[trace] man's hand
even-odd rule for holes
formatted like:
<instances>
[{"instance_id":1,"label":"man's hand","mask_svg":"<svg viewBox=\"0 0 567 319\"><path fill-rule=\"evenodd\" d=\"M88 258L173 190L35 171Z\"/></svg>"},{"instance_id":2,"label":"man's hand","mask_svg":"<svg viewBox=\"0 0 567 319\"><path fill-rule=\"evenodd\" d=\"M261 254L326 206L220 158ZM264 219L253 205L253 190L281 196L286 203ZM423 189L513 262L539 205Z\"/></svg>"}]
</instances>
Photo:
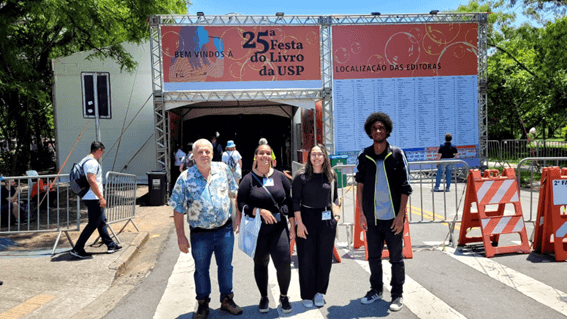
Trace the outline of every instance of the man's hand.
<instances>
[{"instance_id":1,"label":"man's hand","mask_svg":"<svg viewBox=\"0 0 567 319\"><path fill-rule=\"evenodd\" d=\"M360 214L359 216L360 218L359 223L361 228L365 231L369 230L368 229L367 220L364 214Z\"/></svg>"},{"instance_id":2,"label":"man's hand","mask_svg":"<svg viewBox=\"0 0 567 319\"><path fill-rule=\"evenodd\" d=\"M187 239L187 237L183 235L184 236L178 236L178 245L181 252L186 254L189 252L190 244Z\"/></svg>"},{"instance_id":3,"label":"man's hand","mask_svg":"<svg viewBox=\"0 0 567 319\"><path fill-rule=\"evenodd\" d=\"M101 199L99 199L100 207L104 207L102 208L106 207L107 203L105 199L103 198Z\"/></svg>"},{"instance_id":4,"label":"man's hand","mask_svg":"<svg viewBox=\"0 0 567 319\"><path fill-rule=\"evenodd\" d=\"M238 209L235 217L234 226L234 233L237 234L239 233L241 221L242 214Z\"/></svg>"},{"instance_id":5,"label":"man's hand","mask_svg":"<svg viewBox=\"0 0 567 319\"><path fill-rule=\"evenodd\" d=\"M395 236L396 235L400 234L403 230L404 226L404 222L405 214L403 213L399 213L394 219L391 228L391 229Z\"/></svg>"}]
</instances>

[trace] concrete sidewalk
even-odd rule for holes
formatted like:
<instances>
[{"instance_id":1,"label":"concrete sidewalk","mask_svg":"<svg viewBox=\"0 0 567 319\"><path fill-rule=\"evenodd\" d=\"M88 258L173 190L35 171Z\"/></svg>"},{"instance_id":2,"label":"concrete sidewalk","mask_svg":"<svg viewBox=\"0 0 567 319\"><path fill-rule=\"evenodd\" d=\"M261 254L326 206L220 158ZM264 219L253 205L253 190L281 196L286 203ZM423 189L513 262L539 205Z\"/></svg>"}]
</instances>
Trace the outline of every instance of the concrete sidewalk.
<instances>
[{"instance_id":1,"label":"concrete sidewalk","mask_svg":"<svg viewBox=\"0 0 567 319\"><path fill-rule=\"evenodd\" d=\"M41 233L4 236L4 240L11 239L17 244L8 250L0 250L0 281L4 281L0 288L0 318L71 318L100 297L111 287L114 281L127 267L136 256L141 247L149 241L164 239L173 226L172 210L169 206L149 207L136 206L135 223L141 232L137 232L134 226L130 224L118 236L124 249L113 254L107 254L105 245L87 246L85 250L94 254L93 259L79 260L68 253L71 247L65 236L61 237L56 255L52 257L51 250L56 238L57 233ZM110 225L116 233L121 229L125 222ZM98 236L96 230L86 244L91 245ZM75 243L81 232L70 232L72 238ZM81 223L81 230L87 223Z\"/></svg>"}]
</instances>

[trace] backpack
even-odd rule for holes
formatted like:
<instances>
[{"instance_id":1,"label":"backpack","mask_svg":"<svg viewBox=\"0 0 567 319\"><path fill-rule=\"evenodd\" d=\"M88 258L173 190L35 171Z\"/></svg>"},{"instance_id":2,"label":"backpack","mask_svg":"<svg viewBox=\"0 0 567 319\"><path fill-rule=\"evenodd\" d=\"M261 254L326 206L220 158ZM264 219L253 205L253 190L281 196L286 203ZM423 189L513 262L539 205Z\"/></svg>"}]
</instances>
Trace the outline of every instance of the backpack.
<instances>
[{"instance_id":1,"label":"backpack","mask_svg":"<svg viewBox=\"0 0 567 319\"><path fill-rule=\"evenodd\" d=\"M232 169L236 169L237 164L233 157L233 152L227 152L228 156L229 156L227 165Z\"/></svg>"},{"instance_id":2,"label":"backpack","mask_svg":"<svg viewBox=\"0 0 567 319\"><path fill-rule=\"evenodd\" d=\"M85 161L81 164L74 163L69 174L69 182L71 191L76 195L82 197L89 191L90 187L83 167L85 163L94 158L90 158Z\"/></svg>"}]
</instances>

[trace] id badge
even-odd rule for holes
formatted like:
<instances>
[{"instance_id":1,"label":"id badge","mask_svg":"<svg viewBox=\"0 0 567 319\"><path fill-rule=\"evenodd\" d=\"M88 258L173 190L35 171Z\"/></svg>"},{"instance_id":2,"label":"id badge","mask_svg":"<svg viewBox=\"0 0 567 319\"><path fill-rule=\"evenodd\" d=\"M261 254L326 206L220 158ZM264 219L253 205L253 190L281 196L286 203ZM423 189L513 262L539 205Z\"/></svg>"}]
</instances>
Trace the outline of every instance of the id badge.
<instances>
[{"instance_id":1,"label":"id badge","mask_svg":"<svg viewBox=\"0 0 567 319\"><path fill-rule=\"evenodd\" d=\"M331 218L331 211L323 211L322 214L322 220L330 220Z\"/></svg>"},{"instance_id":2,"label":"id badge","mask_svg":"<svg viewBox=\"0 0 567 319\"><path fill-rule=\"evenodd\" d=\"M265 186L274 186L274 182L273 178L265 178L267 177L263 178L264 187Z\"/></svg>"}]
</instances>

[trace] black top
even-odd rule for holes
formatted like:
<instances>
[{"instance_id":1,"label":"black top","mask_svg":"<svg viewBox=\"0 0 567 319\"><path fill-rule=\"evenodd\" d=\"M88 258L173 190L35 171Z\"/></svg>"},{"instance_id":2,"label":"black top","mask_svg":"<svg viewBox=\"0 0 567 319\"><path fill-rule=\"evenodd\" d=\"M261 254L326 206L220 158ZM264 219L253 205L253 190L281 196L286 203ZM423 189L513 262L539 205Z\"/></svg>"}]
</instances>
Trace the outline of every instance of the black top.
<instances>
[{"instance_id":1,"label":"black top","mask_svg":"<svg viewBox=\"0 0 567 319\"><path fill-rule=\"evenodd\" d=\"M252 171L243 178L239 186L237 198L237 203L240 211L249 216L252 216L252 208L259 208L266 209L272 212L272 214L281 213L284 215L288 215L288 208L291 202L290 193L290 183L287 177L280 171L274 170L274 172L270 178L273 179L273 185L266 187L269 191L279 207L279 211L275 206L270 196L259 181L263 182L264 178L263 176L258 176ZM255 175L258 179L254 178Z\"/></svg>"},{"instance_id":2,"label":"black top","mask_svg":"<svg viewBox=\"0 0 567 319\"><path fill-rule=\"evenodd\" d=\"M441 144L439 149L438 153L442 154L441 157L441 159L448 158L454 158L455 156L458 152L457 148L454 146L449 142L445 142L445 144Z\"/></svg>"},{"instance_id":3,"label":"black top","mask_svg":"<svg viewBox=\"0 0 567 319\"><path fill-rule=\"evenodd\" d=\"M1 205L4 205L9 203L9 197L14 196L15 193L16 195L16 188L12 186L9 191L8 188L6 186L2 186L0 189L1 195L0 194L1 200Z\"/></svg>"},{"instance_id":4,"label":"black top","mask_svg":"<svg viewBox=\"0 0 567 319\"><path fill-rule=\"evenodd\" d=\"M331 202L331 186L326 175L322 173L314 173L312 178L309 181L306 174L298 174L294 177L292 187L292 204L294 212L301 210L301 205L311 208L319 209L330 208ZM337 181L334 184L334 201L338 206L338 192Z\"/></svg>"}]
</instances>

